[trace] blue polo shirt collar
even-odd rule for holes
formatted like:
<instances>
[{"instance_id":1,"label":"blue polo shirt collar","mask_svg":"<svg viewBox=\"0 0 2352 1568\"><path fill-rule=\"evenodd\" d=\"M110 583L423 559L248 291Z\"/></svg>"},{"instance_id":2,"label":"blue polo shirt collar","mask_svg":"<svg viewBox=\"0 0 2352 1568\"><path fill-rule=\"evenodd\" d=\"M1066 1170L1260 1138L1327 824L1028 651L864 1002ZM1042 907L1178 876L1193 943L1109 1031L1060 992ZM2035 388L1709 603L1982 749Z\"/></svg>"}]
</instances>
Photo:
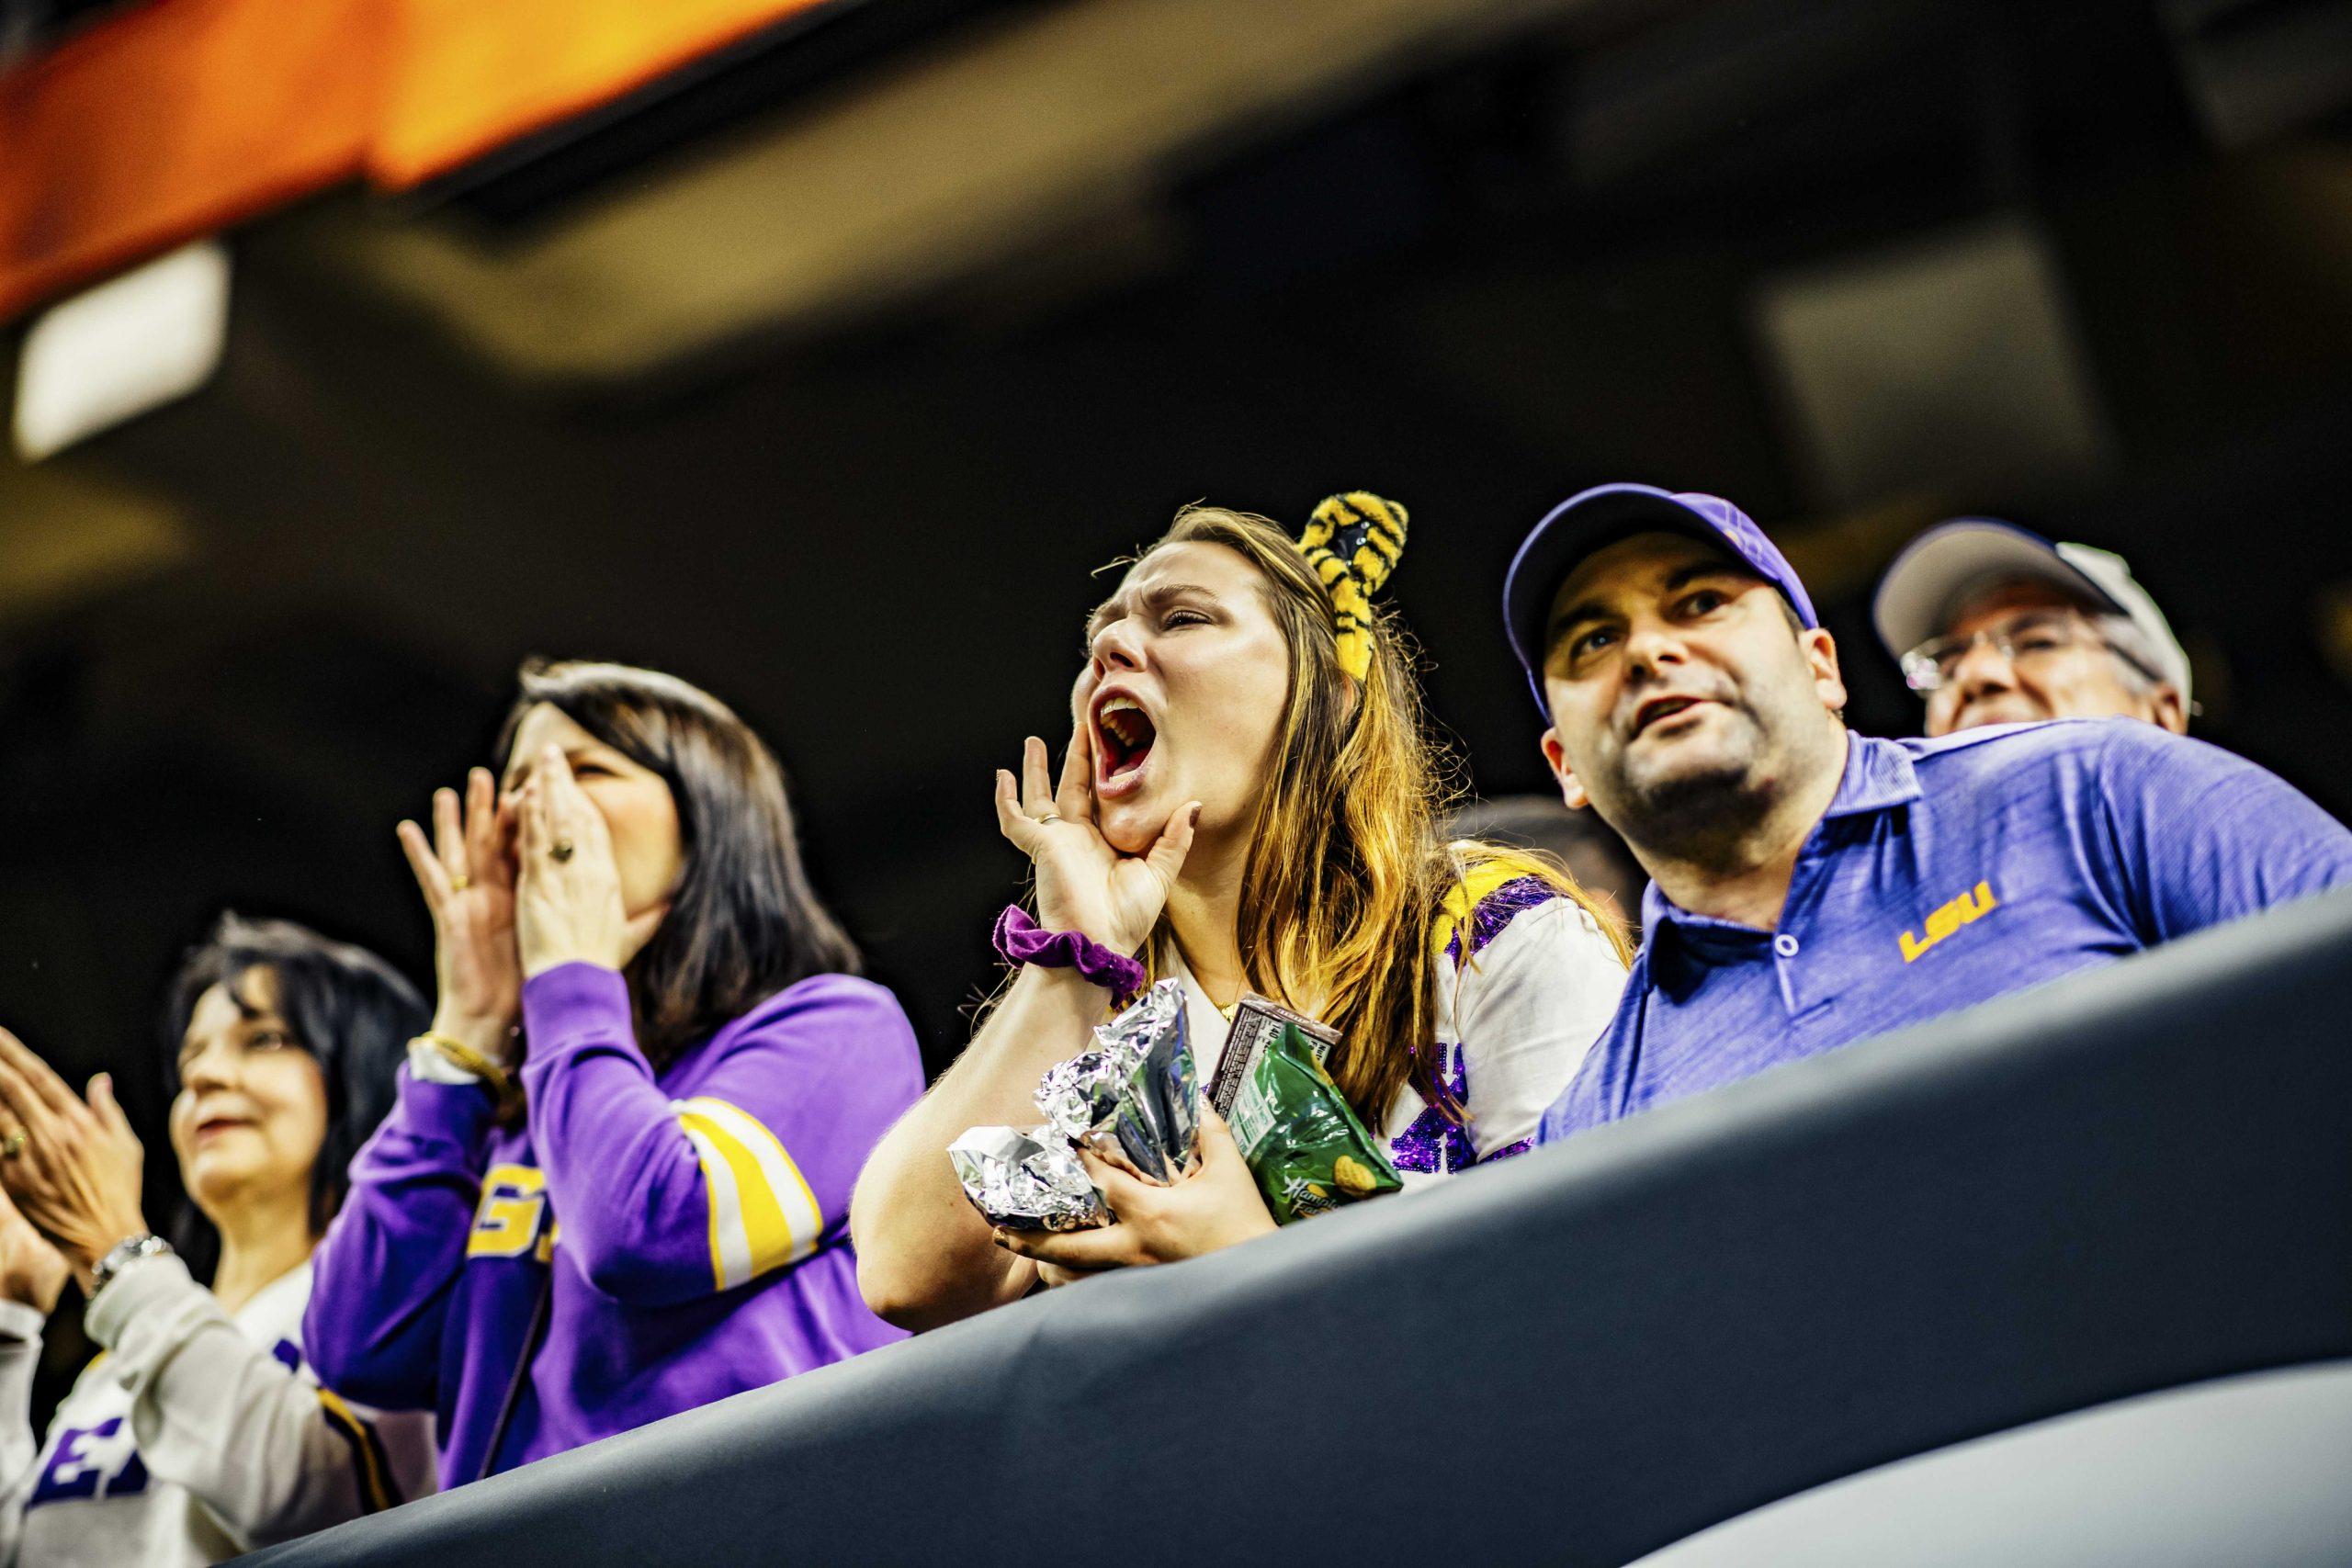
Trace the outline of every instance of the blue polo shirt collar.
<instances>
[{"instance_id":1,"label":"blue polo shirt collar","mask_svg":"<svg viewBox=\"0 0 2352 1568\"><path fill-rule=\"evenodd\" d=\"M1922 794L1912 758L1905 748L1895 741L1849 734L1848 760L1838 790L1823 816L1826 819L1889 809L1918 800Z\"/></svg>"},{"instance_id":2,"label":"blue polo shirt collar","mask_svg":"<svg viewBox=\"0 0 2352 1568\"><path fill-rule=\"evenodd\" d=\"M1918 800L1922 794L1911 757L1898 742L1849 733L1848 756L1838 789L1824 814L1823 820L1887 810ZM1643 895L1643 928L1652 946L1669 931L1704 949L1740 950L1769 942L1772 934L1741 924L1692 914L1671 903L1653 880ZM1814 855L1821 833L1817 824L1799 855L1801 863Z\"/></svg>"}]
</instances>

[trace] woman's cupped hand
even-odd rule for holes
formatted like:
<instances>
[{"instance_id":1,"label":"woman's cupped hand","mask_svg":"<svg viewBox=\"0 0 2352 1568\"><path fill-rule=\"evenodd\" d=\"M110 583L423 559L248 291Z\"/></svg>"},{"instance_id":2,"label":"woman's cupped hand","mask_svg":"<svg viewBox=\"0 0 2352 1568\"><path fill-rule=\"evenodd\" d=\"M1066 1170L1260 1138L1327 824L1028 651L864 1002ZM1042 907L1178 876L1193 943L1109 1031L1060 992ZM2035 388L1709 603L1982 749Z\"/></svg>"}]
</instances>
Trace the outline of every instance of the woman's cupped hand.
<instances>
[{"instance_id":1,"label":"woman's cupped hand","mask_svg":"<svg viewBox=\"0 0 2352 1568\"><path fill-rule=\"evenodd\" d=\"M432 837L412 820L400 822L397 834L429 909L435 932L436 1007L433 1028L500 1060L507 1056L510 1029L519 1012L522 973L516 932L515 811L501 804L489 770L475 768L469 776L463 800L454 789L442 788L434 795Z\"/></svg>"},{"instance_id":2,"label":"woman's cupped hand","mask_svg":"<svg viewBox=\"0 0 2352 1568\"><path fill-rule=\"evenodd\" d=\"M515 937L521 972L526 978L568 963L586 963L618 971L646 944L669 911L666 900L632 917L626 910L619 873L605 819L575 780L560 750L550 743L534 760L516 802Z\"/></svg>"},{"instance_id":3,"label":"woman's cupped hand","mask_svg":"<svg viewBox=\"0 0 2352 1568\"><path fill-rule=\"evenodd\" d=\"M1020 778L1002 769L997 773L994 804L1001 831L1034 861L1038 924L1049 931L1076 931L1098 944L1130 956L1140 949L1159 919L1192 846L1202 806L1191 801L1176 809L1146 854L1123 854L1105 839L1097 826L1092 791L1092 739L1082 723L1072 738L1057 784L1049 784L1049 756L1045 741L1035 736L1026 739Z\"/></svg>"}]
</instances>

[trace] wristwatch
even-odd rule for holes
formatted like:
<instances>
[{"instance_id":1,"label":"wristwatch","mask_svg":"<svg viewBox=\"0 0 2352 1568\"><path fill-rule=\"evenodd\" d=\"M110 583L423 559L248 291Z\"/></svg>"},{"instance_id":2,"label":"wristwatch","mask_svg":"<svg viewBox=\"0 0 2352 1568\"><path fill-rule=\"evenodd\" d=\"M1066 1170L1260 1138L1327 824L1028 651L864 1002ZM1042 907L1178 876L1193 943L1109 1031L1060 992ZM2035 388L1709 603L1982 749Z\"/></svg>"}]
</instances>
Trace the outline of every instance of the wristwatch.
<instances>
[{"instance_id":1,"label":"wristwatch","mask_svg":"<svg viewBox=\"0 0 2352 1568\"><path fill-rule=\"evenodd\" d=\"M127 1238L114 1246L93 1268L90 1295L93 1300L117 1275L132 1263L144 1258L171 1254L175 1249L161 1237L150 1232Z\"/></svg>"}]
</instances>

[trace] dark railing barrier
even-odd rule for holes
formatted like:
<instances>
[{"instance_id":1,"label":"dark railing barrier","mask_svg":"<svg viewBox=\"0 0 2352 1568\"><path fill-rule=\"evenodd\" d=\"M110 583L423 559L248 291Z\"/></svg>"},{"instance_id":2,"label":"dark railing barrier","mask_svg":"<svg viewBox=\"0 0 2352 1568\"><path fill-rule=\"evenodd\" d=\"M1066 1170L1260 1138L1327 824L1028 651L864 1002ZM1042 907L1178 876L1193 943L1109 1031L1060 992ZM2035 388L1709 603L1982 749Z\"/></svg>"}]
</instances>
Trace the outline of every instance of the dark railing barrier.
<instances>
[{"instance_id":1,"label":"dark railing barrier","mask_svg":"<svg viewBox=\"0 0 2352 1568\"><path fill-rule=\"evenodd\" d=\"M1695 1099L1418 1195L1369 1204L1194 1263L1101 1279L265 1554L270 1568L304 1564L939 1563L1029 1568L1049 1557L1190 1567L1215 1562L1621 1563L1765 1503L1906 1456L2151 1390L2352 1355L2352 892L2317 900Z\"/></svg>"}]
</instances>

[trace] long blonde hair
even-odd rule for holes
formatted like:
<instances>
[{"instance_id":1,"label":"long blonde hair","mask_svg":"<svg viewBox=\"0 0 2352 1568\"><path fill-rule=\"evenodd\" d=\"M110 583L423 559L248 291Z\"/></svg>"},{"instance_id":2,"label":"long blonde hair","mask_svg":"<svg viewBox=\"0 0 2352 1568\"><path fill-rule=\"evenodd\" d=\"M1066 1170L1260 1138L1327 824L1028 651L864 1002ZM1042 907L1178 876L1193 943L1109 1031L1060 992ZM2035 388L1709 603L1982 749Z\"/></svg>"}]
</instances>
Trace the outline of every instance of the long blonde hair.
<instances>
[{"instance_id":1,"label":"long blonde hair","mask_svg":"<svg viewBox=\"0 0 2352 1568\"><path fill-rule=\"evenodd\" d=\"M1183 509L1154 548L1187 541L1222 545L1248 558L1266 581L1269 603L1290 651L1290 689L1268 779L1256 815L1240 888L1238 943L1250 981L1286 1005L1314 1012L1343 1037L1328 1067L1348 1101L1377 1129L1408 1082L1429 1104L1462 1120L1434 1046L1437 1023L1432 969L1451 919L1442 907L1474 871L1502 864L1538 877L1589 912L1624 960L1631 956L1620 920L1583 891L1558 863L1491 844L1440 841L1436 824L1452 794L1445 755L1429 733L1408 643L1385 609L1374 606L1372 661L1359 690L1340 668L1331 598L1286 530L1263 516L1199 504ZM1174 936L1164 915L1148 953L1171 949Z\"/></svg>"}]
</instances>

